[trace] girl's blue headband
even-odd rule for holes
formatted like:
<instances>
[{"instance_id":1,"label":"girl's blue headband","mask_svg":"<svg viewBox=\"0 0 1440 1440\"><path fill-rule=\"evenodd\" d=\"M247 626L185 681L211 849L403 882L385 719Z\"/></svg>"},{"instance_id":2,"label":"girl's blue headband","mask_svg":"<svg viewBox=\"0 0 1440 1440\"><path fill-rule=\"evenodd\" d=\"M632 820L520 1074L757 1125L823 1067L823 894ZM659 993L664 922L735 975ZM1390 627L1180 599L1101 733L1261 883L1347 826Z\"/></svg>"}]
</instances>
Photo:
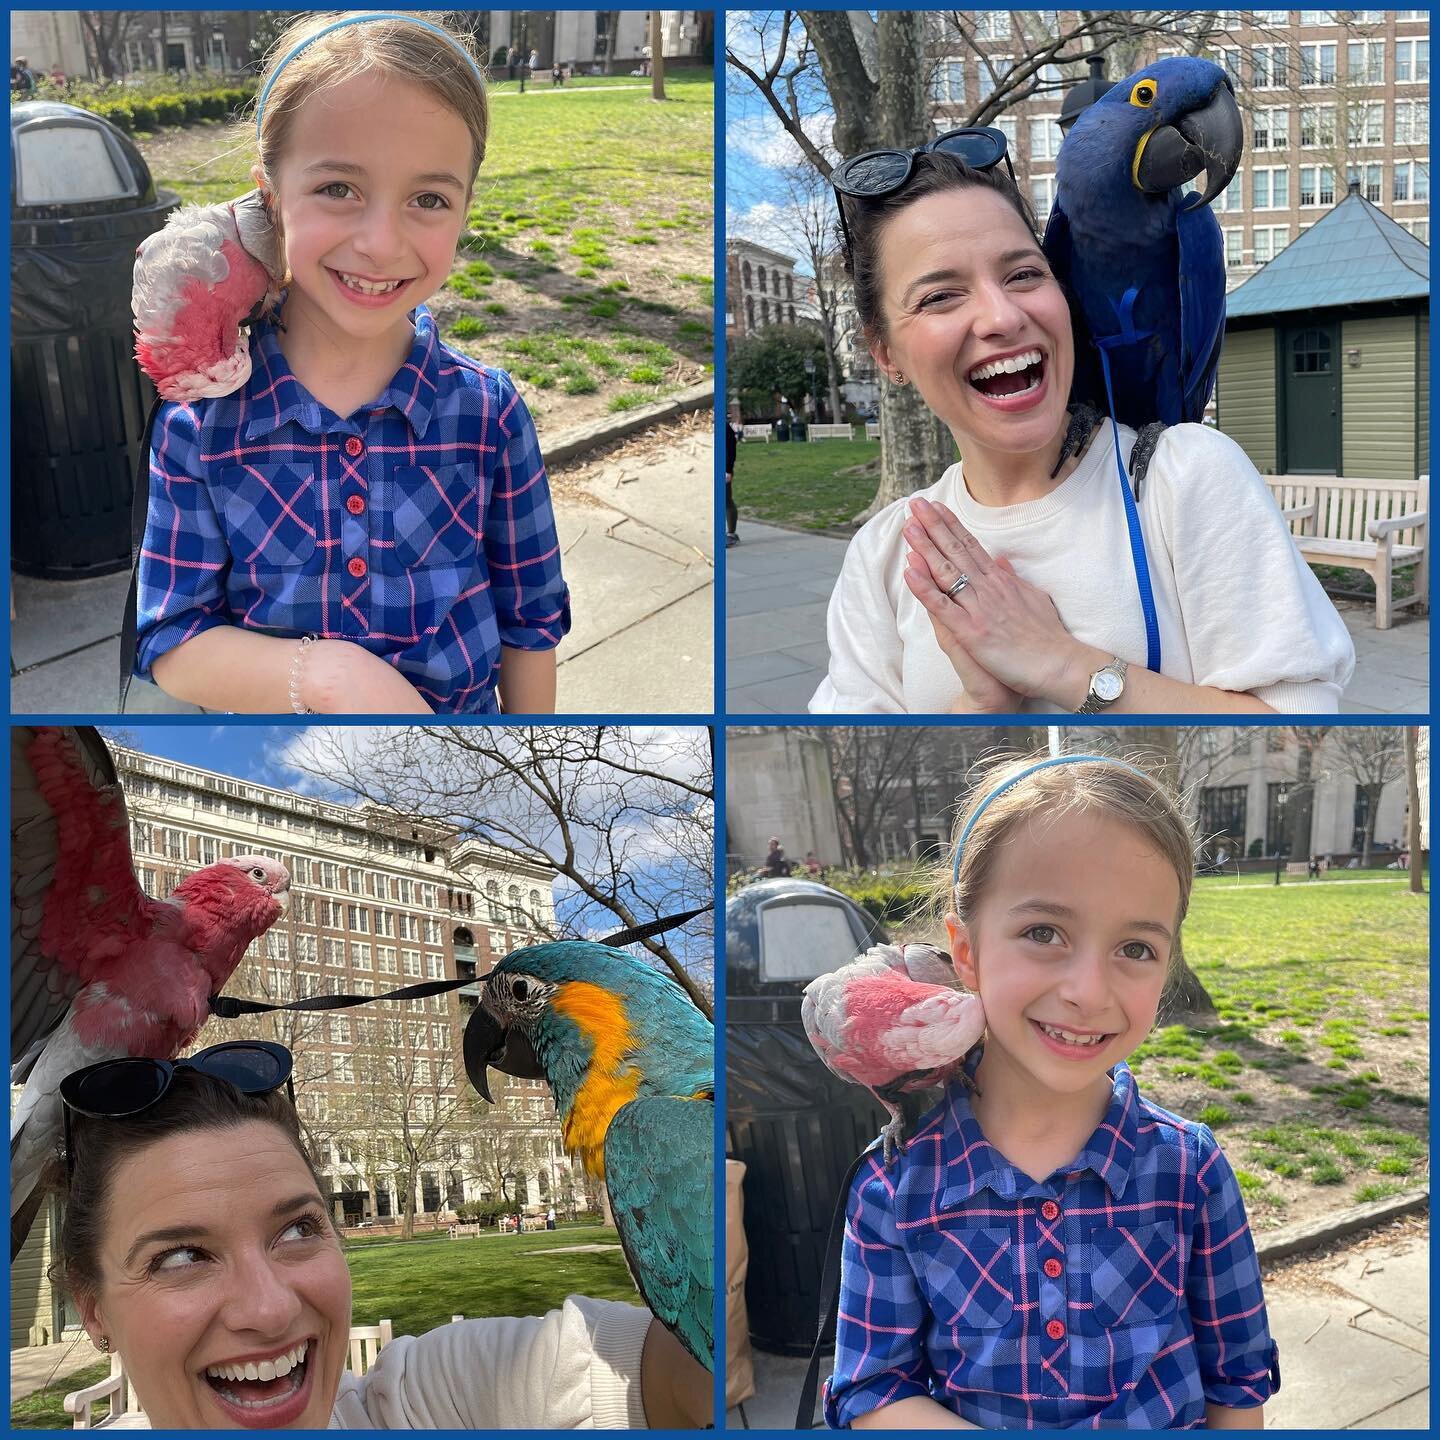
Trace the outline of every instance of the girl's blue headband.
<instances>
[{"instance_id":1,"label":"girl's blue headband","mask_svg":"<svg viewBox=\"0 0 1440 1440\"><path fill-rule=\"evenodd\" d=\"M1061 765L1086 762L1097 762L1115 765L1133 772L1154 783L1154 778L1144 770L1127 762L1108 756L1085 754L1071 754L1046 759L1026 767L996 787L982 799L968 818L956 844L952 874L952 888L958 884L958 875L966 841L979 818L992 801L1023 779L1039 771Z\"/></svg>"},{"instance_id":2,"label":"girl's blue headband","mask_svg":"<svg viewBox=\"0 0 1440 1440\"><path fill-rule=\"evenodd\" d=\"M444 39L469 64L482 88L484 84L483 72L471 54L461 46L451 34L441 27L416 16L399 12L373 12L341 19L325 27L290 50L274 68L260 95L256 110L258 135L264 106L271 90L286 65L310 45L325 35L342 28L380 20L403 20L427 30Z\"/></svg>"}]
</instances>

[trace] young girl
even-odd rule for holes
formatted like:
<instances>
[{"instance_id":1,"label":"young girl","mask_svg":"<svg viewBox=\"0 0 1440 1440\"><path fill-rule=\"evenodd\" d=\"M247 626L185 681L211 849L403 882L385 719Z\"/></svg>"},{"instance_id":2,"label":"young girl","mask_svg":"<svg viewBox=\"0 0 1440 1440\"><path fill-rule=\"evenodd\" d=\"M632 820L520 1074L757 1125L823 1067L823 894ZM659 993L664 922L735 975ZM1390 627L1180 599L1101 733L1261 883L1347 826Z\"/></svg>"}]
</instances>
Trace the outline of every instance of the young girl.
<instances>
[{"instance_id":1,"label":"young girl","mask_svg":"<svg viewBox=\"0 0 1440 1440\"><path fill-rule=\"evenodd\" d=\"M267 67L257 111L260 162L252 172L279 236L286 286L278 317L258 321L250 334L251 376L232 396L164 406L156 420L148 518L138 574L137 673L177 697L216 710L250 712L550 712L555 706L555 648L571 623L545 471L529 415L510 378L444 346L424 304L448 279L485 150L489 116L481 70L462 39L427 19L359 12L305 17L279 37Z\"/></svg>"},{"instance_id":2,"label":"young girl","mask_svg":"<svg viewBox=\"0 0 1440 1440\"><path fill-rule=\"evenodd\" d=\"M976 787L960 829L947 926L956 973L983 1000L987 1035L965 1067L974 1088L954 1083L942 1104L919 1122L903 1156L887 1170L878 1151L862 1165L848 1201L834 1376L826 1386L826 1419L836 1428L1256 1428L1279 1379L1254 1249L1235 1177L1210 1130L1144 1101L1124 1060L1144 1041L1154 1021L1192 884L1193 839L1173 799L1147 774L1119 760L1066 757L1002 763Z\"/></svg>"}]
</instances>

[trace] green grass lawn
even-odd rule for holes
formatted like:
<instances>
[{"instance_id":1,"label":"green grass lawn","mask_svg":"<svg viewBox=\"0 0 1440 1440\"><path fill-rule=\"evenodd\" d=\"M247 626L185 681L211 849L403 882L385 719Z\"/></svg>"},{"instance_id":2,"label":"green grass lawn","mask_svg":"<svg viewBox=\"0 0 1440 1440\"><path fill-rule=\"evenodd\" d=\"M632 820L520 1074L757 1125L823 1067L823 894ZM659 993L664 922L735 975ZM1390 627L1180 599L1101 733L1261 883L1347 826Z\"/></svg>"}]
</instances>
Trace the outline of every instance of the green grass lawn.
<instances>
[{"instance_id":1,"label":"green grass lawn","mask_svg":"<svg viewBox=\"0 0 1440 1440\"><path fill-rule=\"evenodd\" d=\"M98 1382L109 1374L110 1362L106 1358L62 1380L58 1380L12 1405L10 1426L14 1429L71 1429L72 1418L64 1412L63 1404L64 1396ZM103 1406L96 1417L103 1418L104 1410Z\"/></svg>"},{"instance_id":2,"label":"green grass lawn","mask_svg":"<svg viewBox=\"0 0 1440 1440\"><path fill-rule=\"evenodd\" d=\"M1222 1140L1255 1214L1287 1220L1293 1210L1313 1208L1315 1187L1325 1188L1327 1208L1393 1194L1428 1179L1428 896L1411 896L1403 872L1333 872L1321 881L1267 885L1263 876L1199 878L1183 933L1187 960L1214 1000L1223 1025L1208 1035L1175 1026L1158 1031L1131 1059L1147 1095L1161 1105L1210 1125Z\"/></svg>"},{"instance_id":3,"label":"green grass lawn","mask_svg":"<svg viewBox=\"0 0 1440 1440\"><path fill-rule=\"evenodd\" d=\"M450 278L429 303L449 344L514 374L537 417L561 424L642 405L702 379L713 369L713 165L714 84L712 72L686 68L666 76L667 101L653 102L648 84L614 78L549 98L549 82L521 96L509 84L496 86L487 153ZM214 203L249 190L254 132L247 125L208 124L138 139L158 184L192 203Z\"/></svg>"},{"instance_id":4,"label":"green grass lawn","mask_svg":"<svg viewBox=\"0 0 1440 1440\"><path fill-rule=\"evenodd\" d=\"M741 515L748 519L815 530L850 528L852 520L872 501L879 483L878 470L862 468L879 457L879 441L847 441L788 442L744 442L739 444L734 475L734 496Z\"/></svg>"}]
</instances>

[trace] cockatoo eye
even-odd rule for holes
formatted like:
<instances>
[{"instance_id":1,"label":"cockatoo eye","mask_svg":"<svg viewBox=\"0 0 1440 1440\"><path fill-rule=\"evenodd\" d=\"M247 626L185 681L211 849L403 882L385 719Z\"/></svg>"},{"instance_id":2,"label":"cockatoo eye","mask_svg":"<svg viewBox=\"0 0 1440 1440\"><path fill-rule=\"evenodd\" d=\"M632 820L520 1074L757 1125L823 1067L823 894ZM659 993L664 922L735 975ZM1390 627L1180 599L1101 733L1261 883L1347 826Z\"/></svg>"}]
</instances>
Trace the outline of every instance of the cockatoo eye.
<instances>
[{"instance_id":1,"label":"cockatoo eye","mask_svg":"<svg viewBox=\"0 0 1440 1440\"><path fill-rule=\"evenodd\" d=\"M1133 87L1130 97L1130 103L1141 108L1149 108L1154 102L1158 92L1157 87L1153 81L1146 79L1142 79Z\"/></svg>"},{"instance_id":2,"label":"cockatoo eye","mask_svg":"<svg viewBox=\"0 0 1440 1440\"><path fill-rule=\"evenodd\" d=\"M253 867L249 873L252 878L258 881L263 882L265 878L265 873L261 867Z\"/></svg>"}]
</instances>

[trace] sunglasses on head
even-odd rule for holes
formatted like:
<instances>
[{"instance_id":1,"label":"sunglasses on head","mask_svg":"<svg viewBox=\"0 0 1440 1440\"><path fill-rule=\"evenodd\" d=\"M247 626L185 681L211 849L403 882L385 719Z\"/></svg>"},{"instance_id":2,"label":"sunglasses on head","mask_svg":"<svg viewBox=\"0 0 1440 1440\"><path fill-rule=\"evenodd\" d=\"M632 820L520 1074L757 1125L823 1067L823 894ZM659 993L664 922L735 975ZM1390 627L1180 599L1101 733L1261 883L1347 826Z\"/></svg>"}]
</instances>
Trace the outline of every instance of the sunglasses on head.
<instances>
[{"instance_id":1,"label":"sunglasses on head","mask_svg":"<svg viewBox=\"0 0 1440 1440\"><path fill-rule=\"evenodd\" d=\"M944 133L928 143L909 150L883 149L866 152L841 162L830 173L830 183L836 192L843 237L847 251L853 248L840 196L861 200L880 199L902 190L913 175L915 158L922 154L937 152L955 156L977 170L988 171L1003 161L1013 185L1015 180L1004 132L992 127L964 127Z\"/></svg>"},{"instance_id":2,"label":"sunglasses on head","mask_svg":"<svg viewBox=\"0 0 1440 1440\"><path fill-rule=\"evenodd\" d=\"M64 1108L67 1171L73 1172L73 1146L71 1140L70 1117L72 1111L90 1118L122 1118L139 1114L159 1102L170 1089L176 1070L189 1069L227 1082L245 1096L262 1096L285 1086L293 1103L294 1093L291 1081L293 1058L286 1046L266 1041L231 1041L210 1046L185 1059L172 1061L141 1057L123 1057L102 1061L67 1075L59 1086Z\"/></svg>"}]
</instances>

